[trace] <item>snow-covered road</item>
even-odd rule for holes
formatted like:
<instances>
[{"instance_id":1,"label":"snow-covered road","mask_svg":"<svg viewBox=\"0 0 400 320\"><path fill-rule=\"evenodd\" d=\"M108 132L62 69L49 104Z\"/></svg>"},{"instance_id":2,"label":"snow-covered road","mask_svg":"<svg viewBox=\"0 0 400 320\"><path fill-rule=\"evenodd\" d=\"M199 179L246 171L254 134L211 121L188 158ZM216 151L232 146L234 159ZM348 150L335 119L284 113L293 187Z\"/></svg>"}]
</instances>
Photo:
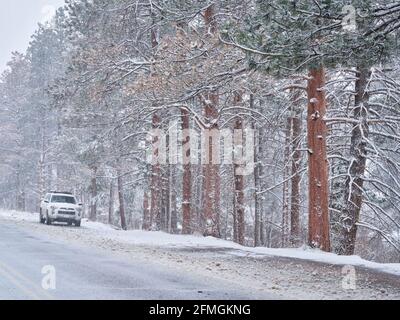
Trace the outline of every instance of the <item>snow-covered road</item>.
<instances>
[{"instance_id":1,"label":"snow-covered road","mask_svg":"<svg viewBox=\"0 0 400 320\"><path fill-rule=\"evenodd\" d=\"M68 299L400 299L400 280L398 265L370 263L357 257L343 257L307 250L291 249L245 248L223 240L191 236L175 236L157 232L120 231L99 223L84 222L82 228L40 225L36 214L0 211L0 298L13 299L45 298ZM54 266L56 273L56 290L43 291L41 284L45 276L41 272L45 266Z\"/></svg>"},{"instance_id":2,"label":"snow-covered road","mask_svg":"<svg viewBox=\"0 0 400 320\"><path fill-rule=\"evenodd\" d=\"M89 247L79 247L60 240L51 239L47 236L31 232L27 228L22 228L11 221L0 220L0 299L153 299L222 299L279 298L273 295L261 292L255 292L222 280L209 279L187 272L137 258L133 261L99 252ZM54 226L49 228L63 228Z\"/></svg>"}]
</instances>

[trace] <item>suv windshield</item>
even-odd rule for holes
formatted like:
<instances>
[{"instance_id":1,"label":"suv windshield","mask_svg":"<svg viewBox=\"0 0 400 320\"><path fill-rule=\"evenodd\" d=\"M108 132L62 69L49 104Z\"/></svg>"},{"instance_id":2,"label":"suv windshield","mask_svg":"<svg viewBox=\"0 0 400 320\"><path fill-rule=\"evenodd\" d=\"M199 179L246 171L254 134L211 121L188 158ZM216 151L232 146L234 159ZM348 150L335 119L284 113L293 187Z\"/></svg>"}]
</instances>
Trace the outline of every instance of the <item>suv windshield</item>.
<instances>
[{"instance_id":1,"label":"suv windshield","mask_svg":"<svg viewBox=\"0 0 400 320\"><path fill-rule=\"evenodd\" d=\"M74 197L68 196L58 195L54 195L53 197L52 195L51 203L61 203L76 204L76 201Z\"/></svg>"}]
</instances>

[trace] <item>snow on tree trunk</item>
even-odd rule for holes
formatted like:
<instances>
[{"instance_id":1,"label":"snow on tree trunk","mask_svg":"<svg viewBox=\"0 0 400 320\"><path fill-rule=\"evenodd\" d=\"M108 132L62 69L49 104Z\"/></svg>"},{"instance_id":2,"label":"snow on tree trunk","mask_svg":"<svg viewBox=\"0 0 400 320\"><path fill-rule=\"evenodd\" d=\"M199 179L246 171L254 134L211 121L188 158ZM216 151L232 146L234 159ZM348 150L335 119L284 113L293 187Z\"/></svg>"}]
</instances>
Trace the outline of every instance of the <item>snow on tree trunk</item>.
<instances>
[{"instance_id":1,"label":"snow on tree trunk","mask_svg":"<svg viewBox=\"0 0 400 320\"><path fill-rule=\"evenodd\" d=\"M311 247L319 248L325 251L330 251L330 233L328 199L329 195L328 184L328 166L326 142L327 132L327 127L324 118L326 114L326 96L324 87L325 85L325 70L322 65L310 69L307 92L308 94L308 117L307 121L308 127L309 169L309 227L308 242Z\"/></svg>"},{"instance_id":2,"label":"snow on tree trunk","mask_svg":"<svg viewBox=\"0 0 400 320\"><path fill-rule=\"evenodd\" d=\"M358 79L356 80L355 89L356 94L355 98L354 119L358 119L358 123L354 124L352 131L350 150L351 160L345 185L345 192L344 196L345 206L341 216L340 226L341 228L341 243L339 247L339 253L345 255L354 255L357 232L357 224L359 221L363 198L363 192L364 176L366 168L367 155L366 140L369 135L369 127L367 122L368 114L368 105L369 95L367 91L368 82L370 74L370 69L363 67L359 67L357 75Z\"/></svg>"},{"instance_id":3,"label":"snow on tree trunk","mask_svg":"<svg viewBox=\"0 0 400 320\"><path fill-rule=\"evenodd\" d=\"M188 234L192 233L191 216L191 193L192 177L190 161L191 156L190 143L190 138L189 134L190 122L189 113L186 109L182 109L181 112L182 116L183 144L183 187L182 212L183 218L182 216L183 221L182 230L183 234Z\"/></svg>"}]
</instances>

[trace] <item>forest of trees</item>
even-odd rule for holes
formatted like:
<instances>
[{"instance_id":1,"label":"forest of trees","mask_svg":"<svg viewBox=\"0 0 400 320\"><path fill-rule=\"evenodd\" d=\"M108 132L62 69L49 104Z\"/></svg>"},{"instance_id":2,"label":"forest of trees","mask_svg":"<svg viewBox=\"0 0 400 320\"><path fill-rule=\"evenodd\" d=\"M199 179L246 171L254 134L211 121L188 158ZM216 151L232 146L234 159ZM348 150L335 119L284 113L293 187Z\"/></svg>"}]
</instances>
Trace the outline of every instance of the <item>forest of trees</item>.
<instances>
[{"instance_id":1,"label":"forest of trees","mask_svg":"<svg viewBox=\"0 0 400 320\"><path fill-rule=\"evenodd\" d=\"M248 246L297 247L304 245L345 255L357 254L368 259L384 262L400 262L400 58L399 54L400 2L383 0L296 0L66 0L51 22L39 25L25 54L15 52L0 80L0 199L2 208L37 212L40 199L50 190L74 192L83 202L87 218L116 225L124 229L138 229L220 237ZM234 136L231 152L237 161L215 161L221 145L227 141L221 132L231 132ZM162 160L165 149L169 156Z\"/></svg>"}]
</instances>

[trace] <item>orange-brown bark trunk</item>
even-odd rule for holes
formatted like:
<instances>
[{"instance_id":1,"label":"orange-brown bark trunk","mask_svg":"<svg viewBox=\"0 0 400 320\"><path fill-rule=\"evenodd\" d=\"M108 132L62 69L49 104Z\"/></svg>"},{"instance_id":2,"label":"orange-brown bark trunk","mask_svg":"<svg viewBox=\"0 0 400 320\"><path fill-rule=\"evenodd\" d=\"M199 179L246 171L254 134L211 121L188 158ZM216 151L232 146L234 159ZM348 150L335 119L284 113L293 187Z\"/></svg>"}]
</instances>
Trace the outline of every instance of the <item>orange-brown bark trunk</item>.
<instances>
[{"instance_id":1,"label":"orange-brown bark trunk","mask_svg":"<svg viewBox=\"0 0 400 320\"><path fill-rule=\"evenodd\" d=\"M326 114L326 98L324 86L325 86L325 70L323 66L319 66L311 69L309 74L308 87L308 117L307 121L308 125L309 170L309 231L308 242L310 246L329 252L331 247L330 245L329 210L328 199L329 195L328 184L328 167L326 141L327 133L327 127L324 118Z\"/></svg>"},{"instance_id":2,"label":"orange-brown bark trunk","mask_svg":"<svg viewBox=\"0 0 400 320\"><path fill-rule=\"evenodd\" d=\"M205 164L203 170L204 181L203 186L203 215L204 235L209 236L220 237L220 187L219 164L215 164L216 160L211 157L217 152L214 152L215 148L219 148L215 141L209 144L208 154L210 158L208 164ZM219 128L217 121L218 115L218 111L219 97L218 92L210 92L206 95L205 112L206 123L210 124L210 130L218 130ZM215 5L211 5L206 9L204 17L207 28L207 34L216 35Z\"/></svg>"}]
</instances>

